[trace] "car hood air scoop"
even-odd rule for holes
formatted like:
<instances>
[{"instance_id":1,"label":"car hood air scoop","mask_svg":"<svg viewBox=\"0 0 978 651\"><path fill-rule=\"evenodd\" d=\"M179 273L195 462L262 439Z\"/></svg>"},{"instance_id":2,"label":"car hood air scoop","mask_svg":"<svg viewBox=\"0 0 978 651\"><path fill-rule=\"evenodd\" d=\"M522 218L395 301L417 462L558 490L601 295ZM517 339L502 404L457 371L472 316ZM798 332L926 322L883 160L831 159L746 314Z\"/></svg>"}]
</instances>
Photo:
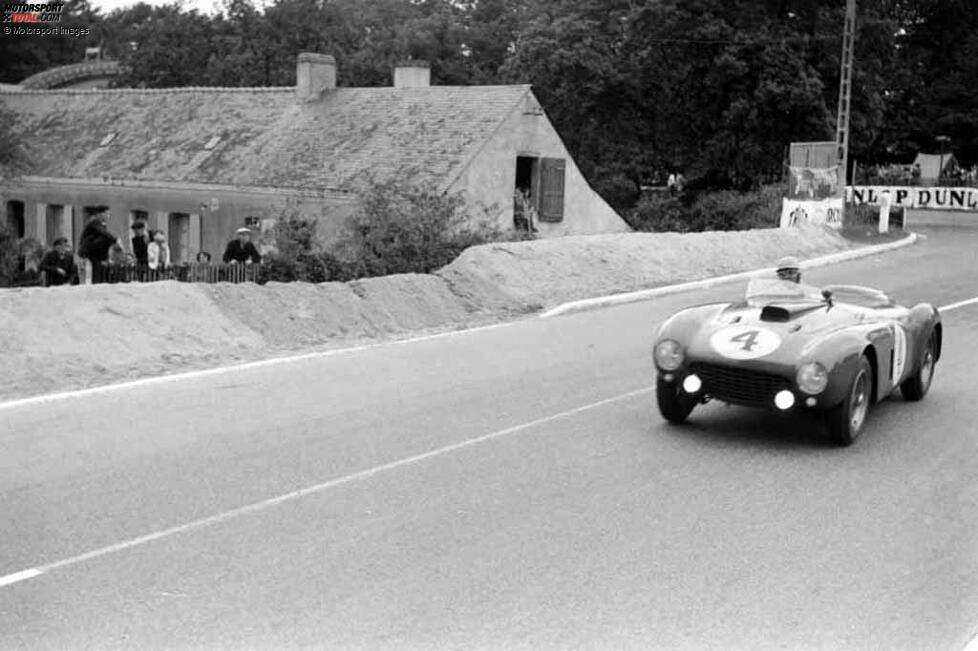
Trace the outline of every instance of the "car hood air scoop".
<instances>
[{"instance_id":1,"label":"car hood air scoop","mask_svg":"<svg viewBox=\"0 0 978 651\"><path fill-rule=\"evenodd\" d=\"M804 303L802 304L770 304L763 307L760 316L760 321L775 322L788 322L801 315L809 313L823 306L817 303Z\"/></svg>"}]
</instances>

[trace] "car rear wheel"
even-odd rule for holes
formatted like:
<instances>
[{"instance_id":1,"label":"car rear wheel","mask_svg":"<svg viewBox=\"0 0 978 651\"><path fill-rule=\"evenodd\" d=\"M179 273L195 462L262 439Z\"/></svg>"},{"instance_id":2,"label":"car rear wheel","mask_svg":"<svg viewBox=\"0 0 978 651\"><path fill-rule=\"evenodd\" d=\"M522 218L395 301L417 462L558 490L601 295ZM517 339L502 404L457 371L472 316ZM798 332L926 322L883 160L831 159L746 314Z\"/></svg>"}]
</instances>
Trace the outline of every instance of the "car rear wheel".
<instances>
[{"instance_id":1,"label":"car rear wheel","mask_svg":"<svg viewBox=\"0 0 978 651\"><path fill-rule=\"evenodd\" d=\"M685 421L696 404L696 400L681 390L679 383L666 381L660 375L656 381L656 389L658 408L663 417L671 423L679 424Z\"/></svg>"},{"instance_id":2,"label":"car rear wheel","mask_svg":"<svg viewBox=\"0 0 978 651\"><path fill-rule=\"evenodd\" d=\"M828 412L827 417L827 422L830 435L836 444L846 446L850 445L858 438L865 424L872 398L872 389L873 375L872 368L867 358L863 356L860 360L848 392L842 403Z\"/></svg>"},{"instance_id":3,"label":"car rear wheel","mask_svg":"<svg viewBox=\"0 0 978 651\"><path fill-rule=\"evenodd\" d=\"M916 373L901 384L901 392L907 401L919 401L925 396L930 387L935 369L936 355L936 335L932 332L928 339L920 365Z\"/></svg>"}]
</instances>

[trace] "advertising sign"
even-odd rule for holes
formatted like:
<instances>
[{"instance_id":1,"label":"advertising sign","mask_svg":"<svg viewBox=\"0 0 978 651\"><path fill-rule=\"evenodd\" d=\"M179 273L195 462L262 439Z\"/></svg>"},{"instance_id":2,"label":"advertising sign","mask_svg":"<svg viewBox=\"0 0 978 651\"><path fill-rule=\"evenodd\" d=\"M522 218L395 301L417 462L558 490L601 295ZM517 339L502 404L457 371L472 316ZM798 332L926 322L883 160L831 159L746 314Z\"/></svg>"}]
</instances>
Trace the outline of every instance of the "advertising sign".
<instances>
[{"instance_id":1,"label":"advertising sign","mask_svg":"<svg viewBox=\"0 0 978 651\"><path fill-rule=\"evenodd\" d=\"M958 187L918 187L896 186L849 186L847 190L847 199L853 204L862 204L881 205L881 200L884 195L889 195L892 207L969 211L978 211L978 188Z\"/></svg>"},{"instance_id":2,"label":"advertising sign","mask_svg":"<svg viewBox=\"0 0 978 651\"><path fill-rule=\"evenodd\" d=\"M813 225L823 225L839 229L842 225L842 213L843 205L841 197L833 197L815 201L795 200L787 198L783 199L780 227L785 228Z\"/></svg>"}]
</instances>

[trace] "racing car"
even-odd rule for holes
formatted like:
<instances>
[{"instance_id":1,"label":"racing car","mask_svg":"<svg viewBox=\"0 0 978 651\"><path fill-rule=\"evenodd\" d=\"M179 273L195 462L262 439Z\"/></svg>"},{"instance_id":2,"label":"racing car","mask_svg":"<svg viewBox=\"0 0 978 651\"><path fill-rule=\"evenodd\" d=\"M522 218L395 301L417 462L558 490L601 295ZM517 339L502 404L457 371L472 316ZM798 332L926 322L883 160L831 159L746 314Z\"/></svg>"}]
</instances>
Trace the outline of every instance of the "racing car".
<instances>
[{"instance_id":1,"label":"racing car","mask_svg":"<svg viewBox=\"0 0 978 651\"><path fill-rule=\"evenodd\" d=\"M683 423L697 405L713 400L738 405L786 412L815 411L823 417L834 443L851 446L863 430L870 407L899 390L907 401L921 400L929 390L942 347L942 320L937 308L926 302L907 309L878 289L855 285L831 285L821 289L782 279L755 278L749 282L743 300L695 306L677 312L661 325L654 340L653 356L656 369L656 395L660 414L671 423Z\"/></svg>"}]
</instances>

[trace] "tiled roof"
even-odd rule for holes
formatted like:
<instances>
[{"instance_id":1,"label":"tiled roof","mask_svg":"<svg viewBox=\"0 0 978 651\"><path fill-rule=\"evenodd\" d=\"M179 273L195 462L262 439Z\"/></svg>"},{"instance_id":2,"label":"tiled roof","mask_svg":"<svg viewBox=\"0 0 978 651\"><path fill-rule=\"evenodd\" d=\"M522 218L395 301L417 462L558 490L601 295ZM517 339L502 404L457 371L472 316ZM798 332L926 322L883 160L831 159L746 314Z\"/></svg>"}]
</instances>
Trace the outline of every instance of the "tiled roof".
<instances>
[{"instance_id":1,"label":"tiled roof","mask_svg":"<svg viewBox=\"0 0 978 651\"><path fill-rule=\"evenodd\" d=\"M20 84L24 89L51 89L95 77L108 77L120 75L123 70L117 61L107 60L64 65L49 69L33 75L23 80Z\"/></svg>"},{"instance_id":2,"label":"tiled roof","mask_svg":"<svg viewBox=\"0 0 978 651\"><path fill-rule=\"evenodd\" d=\"M293 88L234 89L200 88L153 90L127 89L0 92L0 101L18 114L17 132L26 134L35 165L28 173L41 176L211 183L269 187L304 187L356 190L368 172L381 179L397 176L446 187L529 92L529 85L402 88L340 88L326 91L320 99L306 103L297 102ZM104 146L99 146L111 132L117 135ZM221 138L210 150L204 147L217 136Z\"/></svg>"}]
</instances>

